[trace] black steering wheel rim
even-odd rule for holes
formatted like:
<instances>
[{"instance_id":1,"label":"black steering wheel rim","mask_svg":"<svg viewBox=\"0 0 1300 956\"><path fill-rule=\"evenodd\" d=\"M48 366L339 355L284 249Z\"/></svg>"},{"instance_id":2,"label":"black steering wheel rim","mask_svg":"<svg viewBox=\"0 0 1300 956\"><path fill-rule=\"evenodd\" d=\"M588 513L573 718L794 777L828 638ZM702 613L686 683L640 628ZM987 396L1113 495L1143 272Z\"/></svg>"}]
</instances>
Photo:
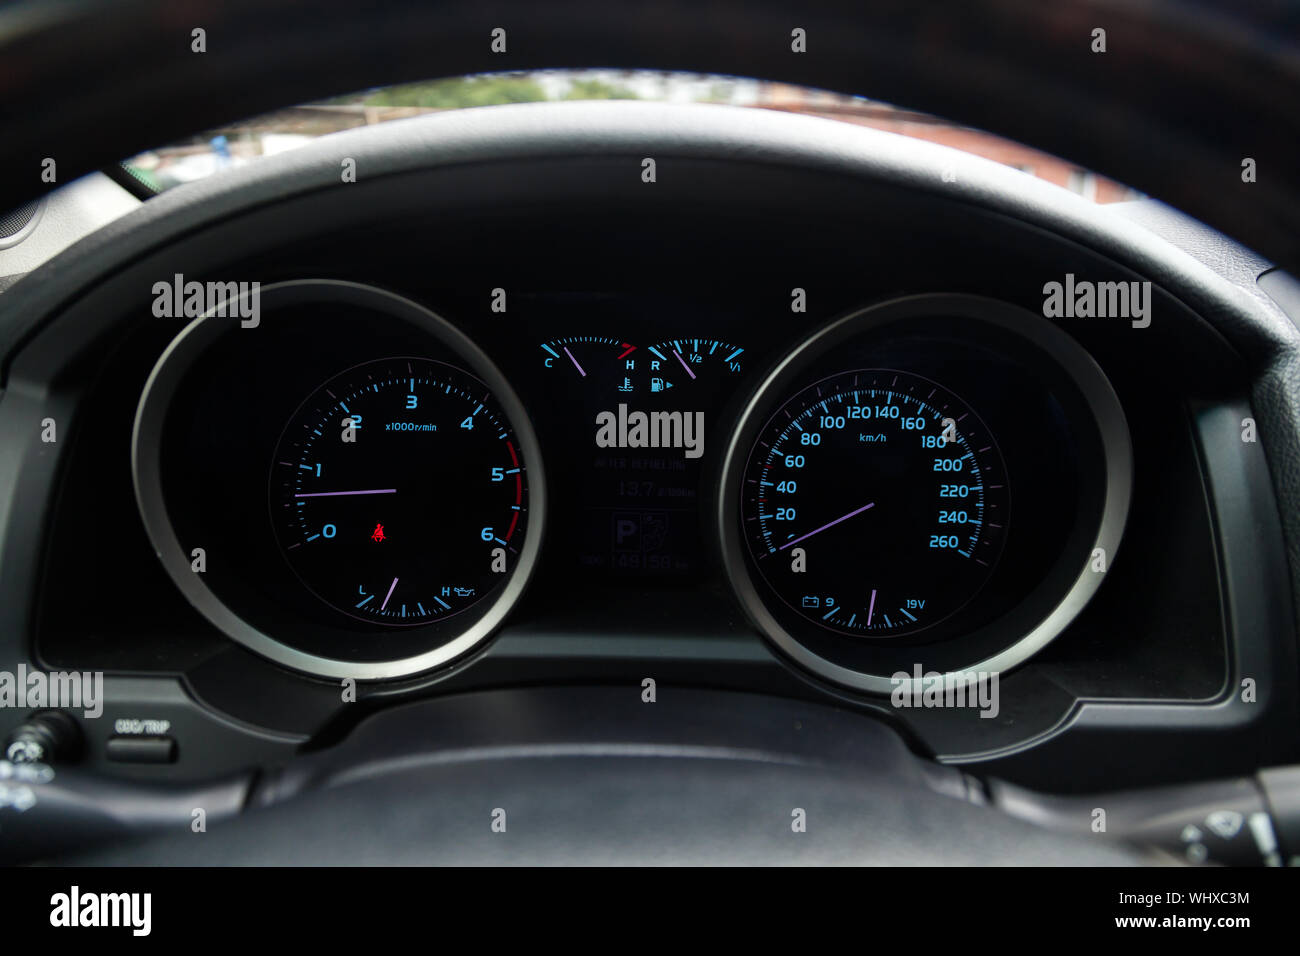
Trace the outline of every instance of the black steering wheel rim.
<instances>
[{"instance_id":1,"label":"black steering wheel rim","mask_svg":"<svg viewBox=\"0 0 1300 956\"><path fill-rule=\"evenodd\" d=\"M750 0L631 0L613 5L590 0L452 0L448 2L313 0L204 0L181 7L158 0L124 0L110 5L42 0L13 5L0 16L0 208L11 208L61 183L163 142L281 106L378 85L478 72L561 67L639 68L735 74L866 95L967 123L1067 157L1191 213L1293 271L1300 266L1300 188L1289 160L1300 135L1300 12L1279 0L1237 0L1231 4L1165 0L1129 5L1107 0L948 2L815 0L798 7ZM806 53L792 51L791 30L806 30ZM492 52L492 30L506 30L506 52ZM56 159L57 182L42 181L45 159ZM1255 159L1257 181L1243 182L1242 162ZM195 29L205 30L205 53L191 49ZM1094 52L1096 30L1105 30L1106 52Z\"/></svg>"}]
</instances>

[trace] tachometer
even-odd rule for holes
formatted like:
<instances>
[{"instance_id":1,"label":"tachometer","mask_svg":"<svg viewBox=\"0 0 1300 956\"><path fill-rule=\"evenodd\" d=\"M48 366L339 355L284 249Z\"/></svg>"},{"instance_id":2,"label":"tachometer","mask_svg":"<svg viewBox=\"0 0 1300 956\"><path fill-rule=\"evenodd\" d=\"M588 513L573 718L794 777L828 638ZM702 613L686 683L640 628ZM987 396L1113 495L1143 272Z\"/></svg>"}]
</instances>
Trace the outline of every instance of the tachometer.
<instances>
[{"instance_id":1,"label":"tachometer","mask_svg":"<svg viewBox=\"0 0 1300 956\"><path fill-rule=\"evenodd\" d=\"M546 486L541 451L526 410L508 380L483 351L453 324L411 300L381 289L337 280L297 280L260 287L260 324L244 328L225 304L190 323L159 357L139 402L133 438L135 491L147 532L168 575L198 612L229 638L281 665L322 677L379 680L405 677L438 668L483 646L515 607L535 570L545 527Z\"/></svg>"},{"instance_id":2,"label":"tachometer","mask_svg":"<svg viewBox=\"0 0 1300 956\"><path fill-rule=\"evenodd\" d=\"M511 426L484 382L446 363L414 358L396 358L365 363L334 377L306 399L288 423L275 453L271 483L271 511L279 543L290 565L309 590L338 611L355 618L384 625L412 626L447 617L473 606L505 579L515 564L527 526L528 494L526 465Z\"/></svg>"}]
</instances>

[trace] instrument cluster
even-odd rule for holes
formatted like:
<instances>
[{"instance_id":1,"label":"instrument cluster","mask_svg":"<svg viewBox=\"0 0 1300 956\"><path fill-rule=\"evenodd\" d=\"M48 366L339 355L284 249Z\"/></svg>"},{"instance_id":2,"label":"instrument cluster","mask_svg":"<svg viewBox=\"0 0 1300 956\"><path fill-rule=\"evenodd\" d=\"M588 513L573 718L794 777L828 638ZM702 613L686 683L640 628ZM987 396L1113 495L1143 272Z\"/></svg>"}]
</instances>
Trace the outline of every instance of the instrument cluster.
<instances>
[{"instance_id":1,"label":"instrument cluster","mask_svg":"<svg viewBox=\"0 0 1300 956\"><path fill-rule=\"evenodd\" d=\"M888 693L913 666L955 674L1015 667L1060 633L1087 603L1121 541L1132 483L1128 432L1118 399L1090 354L1045 319L995 299L951 294L917 295L878 302L812 330L791 346L745 340L742 326L681 330L668 319L610 336L582 321L537 328L531 342L487 334L406 297L364 283L297 279L261 288L257 331L226 317L249 312L231 306L194 319L162 352L138 402L132 439L136 498L151 542L174 586L220 633L268 659L311 676L381 681L425 673L483 648L531 588L576 605L618 588L647 603L668 602L683 589L718 586L784 658L818 677L862 693Z\"/></svg>"}]
</instances>

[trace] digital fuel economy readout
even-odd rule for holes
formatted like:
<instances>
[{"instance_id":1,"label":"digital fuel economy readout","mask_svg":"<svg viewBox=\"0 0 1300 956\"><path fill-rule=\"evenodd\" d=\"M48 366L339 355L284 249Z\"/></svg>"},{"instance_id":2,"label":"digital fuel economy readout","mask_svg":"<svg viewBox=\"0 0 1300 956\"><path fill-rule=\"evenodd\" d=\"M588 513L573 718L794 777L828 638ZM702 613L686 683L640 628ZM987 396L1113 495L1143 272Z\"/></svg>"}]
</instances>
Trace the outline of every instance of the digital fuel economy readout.
<instances>
[{"instance_id":1,"label":"digital fuel economy readout","mask_svg":"<svg viewBox=\"0 0 1300 956\"><path fill-rule=\"evenodd\" d=\"M410 626L447 618L473 606L502 584L516 564L528 523L527 469L511 425L485 384L460 368L424 358L391 358L355 366L326 382L304 401L287 424L275 452L269 489L272 521L281 550L293 570L311 592L344 615L381 625Z\"/></svg>"}]
</instances>

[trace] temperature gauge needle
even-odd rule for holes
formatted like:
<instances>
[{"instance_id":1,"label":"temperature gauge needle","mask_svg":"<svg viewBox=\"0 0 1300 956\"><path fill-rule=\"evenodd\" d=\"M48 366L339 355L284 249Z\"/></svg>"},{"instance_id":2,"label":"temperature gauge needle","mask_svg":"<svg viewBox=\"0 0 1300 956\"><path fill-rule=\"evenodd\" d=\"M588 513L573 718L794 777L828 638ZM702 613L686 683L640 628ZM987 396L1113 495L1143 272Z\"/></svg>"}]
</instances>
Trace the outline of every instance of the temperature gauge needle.
<instances>
[{"instance_id":1,"label":"temperature gauge needle","mask_svg":"<svg viewBox=\"0 0 1300 956\"><path fill-rule=\"evenodd\" d=\"M861 513L874 507L874 501L838 518L816 529L798 537L779 546L778 550L782 550L800 542Z\"/></svg>"},{"instance_id":2,"label":"temperature gauge needle","mask_svg":"<svg viewBox=\"0 0 1300 956\"><path fill-rule=\"evenodd\" d=\"M586 377L586 372L571 353L567 346L563 346L563 350L570 359L575 368L577 369L582 377Z\"/></svg>"}]
</instances>

